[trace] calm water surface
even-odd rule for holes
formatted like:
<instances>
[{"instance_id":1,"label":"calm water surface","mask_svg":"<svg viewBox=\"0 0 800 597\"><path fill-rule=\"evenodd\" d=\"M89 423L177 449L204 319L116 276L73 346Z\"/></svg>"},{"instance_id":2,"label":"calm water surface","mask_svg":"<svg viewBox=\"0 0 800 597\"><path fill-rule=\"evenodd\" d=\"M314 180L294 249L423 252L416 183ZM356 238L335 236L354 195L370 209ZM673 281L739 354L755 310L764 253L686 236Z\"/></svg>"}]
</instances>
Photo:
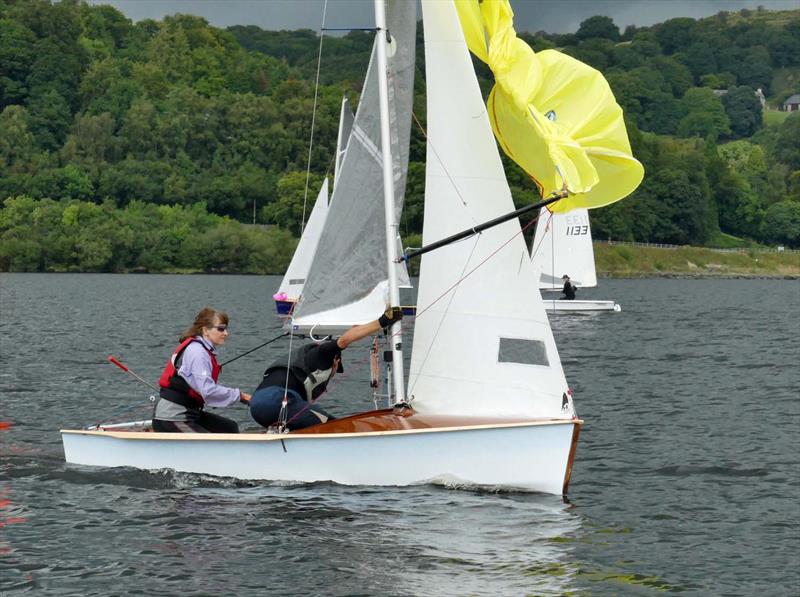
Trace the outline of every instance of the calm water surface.
<instances>
[{"instance_id":1,"label":"calm water surface","mask_svg":"<svg viewBox=\"0 0 800 597\"><path fill-rule=\"evenodd\" d=\"M579 414L585 419L568 501L544 495L426 486L396 489L243 482L163 471L105 470L65 466L58 429L103 421L149 418L148 390L105 361L109 354L118 355L140 375L155 381L180 332L204 303L228 310L233 332L222 353L223 361L280 333L269 299L279 283L276 277L64 275L4 274L0 284L0 594L71 595L257 595L610 595L646 595L668 592L701 595L797 595L800 591L800 421L799 388L800 281L602 280L600 289L581 295L615 299L623 305L622 313L552 316L551 321ZM325 407L338 414L370 408L365 346L348 349L346 372L325 398ZM222 382L252 390L267 362L285 353L279 342L225 367ZM225 411L250 426L244 407Z\"/></svg>"}]
</instances>

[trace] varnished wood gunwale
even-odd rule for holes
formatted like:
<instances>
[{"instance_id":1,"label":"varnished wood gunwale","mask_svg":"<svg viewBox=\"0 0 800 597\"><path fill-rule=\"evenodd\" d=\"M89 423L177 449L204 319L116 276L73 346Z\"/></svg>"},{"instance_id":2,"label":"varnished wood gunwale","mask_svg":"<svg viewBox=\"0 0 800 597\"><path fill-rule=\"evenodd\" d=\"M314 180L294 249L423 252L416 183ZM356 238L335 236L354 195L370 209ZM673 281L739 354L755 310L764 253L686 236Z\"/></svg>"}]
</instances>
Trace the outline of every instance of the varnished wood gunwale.
<instances>
[{"instance_id":1,"label":"varnished wood gunwale","mask_svg":"<svg viewBox=\"0 0 800 597\"><path fill-rule=\"evenodd\" d=\"M442 415L421 415L410 409L406 412L401 414L392 409L374 410L331 421L286 434L268 433L211 434L203 433L174 433L130 431L74 430L60 430L62 434L92 435L122 439L184 441L265 441L290 440L294 438L317 439L328 437L351 437L385 435L409 435L426 433L449 432L534 426L573 424L577 420L547 419L528 419L462 417Z\"/></svg>"}]
</instances>

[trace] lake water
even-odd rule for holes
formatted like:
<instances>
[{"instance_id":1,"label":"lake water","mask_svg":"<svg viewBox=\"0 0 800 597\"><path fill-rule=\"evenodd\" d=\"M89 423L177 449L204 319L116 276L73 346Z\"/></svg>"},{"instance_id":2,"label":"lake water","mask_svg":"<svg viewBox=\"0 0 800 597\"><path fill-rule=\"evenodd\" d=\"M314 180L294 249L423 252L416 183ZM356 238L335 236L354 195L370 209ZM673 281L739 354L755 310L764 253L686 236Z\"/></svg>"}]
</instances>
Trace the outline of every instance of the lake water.
<instances>
[{"instance_id":1,"label":"lake water","mask_svg":"<svg viewBox=\"0 0 800 597\"><path fill-rule=\"evenodd\" d=\"M155 381L180 332L204 303L226 309L231 317L231 336L222 353L223 361L280 333L270 298L280 280L275 277L2 274L0 286L0 594L71 595L564 595L647 595L666 592L702 595L798 595L800 584L800 407L799 394L800 281L777 280L601 280L600 288L580 296L617 299L623 312L550 317L579 415L585 419L567 501L555 496L423 486L399 489L243 482L185 474L66 466L58 429L107 421L149 418L148 390L105 361L109 354L119 355L136 373ZM323 400L336 415L370 408L365 345L347 349L346 372ZM252 390L267 362L285 352L278 343L226 366L222 382ZM249 426L246 408L225 410Z\"/></svg>"}]
</instances>

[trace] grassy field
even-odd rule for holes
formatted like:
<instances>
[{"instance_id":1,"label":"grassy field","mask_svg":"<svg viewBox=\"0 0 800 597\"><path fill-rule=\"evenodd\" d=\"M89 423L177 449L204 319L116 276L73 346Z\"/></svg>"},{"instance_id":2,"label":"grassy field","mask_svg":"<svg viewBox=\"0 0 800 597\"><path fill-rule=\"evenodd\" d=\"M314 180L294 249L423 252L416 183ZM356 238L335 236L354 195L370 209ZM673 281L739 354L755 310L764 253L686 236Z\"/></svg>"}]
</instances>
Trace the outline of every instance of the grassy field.
<instances>
[{"instance_id":1,"label":"grassy field","mask_svg":"<svg viewBox=\"0 0 800 597\"><path fill-rule=\"evenodd\" d=\"M742 252L723 252L710 249L693 247L669 248L660 248L595 242L594 246L597 275L611 277L652 277L662 276L691 277L749 277L800 278L800 252L760 252L753 250Z\"/></svg>"},{"instance_id":2,"label":"grassy field","mask_svg":"<svg viewBox=\"0 0 800 597\"><path fill-rule=\"evenodd\" d=\"M789 112L780 111L774 110L768 110L763 112L763 118L765 125L770 126L777 126L781 124L788 116Z\"/></svg>"}]
</instances>

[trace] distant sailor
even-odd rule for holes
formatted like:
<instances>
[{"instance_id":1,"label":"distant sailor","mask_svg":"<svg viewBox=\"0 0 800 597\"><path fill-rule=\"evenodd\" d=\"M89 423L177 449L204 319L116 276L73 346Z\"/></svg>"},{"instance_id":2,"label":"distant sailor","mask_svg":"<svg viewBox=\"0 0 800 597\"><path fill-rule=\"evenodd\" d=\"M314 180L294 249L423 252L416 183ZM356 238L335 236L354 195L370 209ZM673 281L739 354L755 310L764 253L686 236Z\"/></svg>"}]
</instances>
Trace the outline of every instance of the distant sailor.
<instances>
[{"instance_id":1,"label":"distant sailor","mask_svg":"<svg viewBox=\"0 0 800 597\"><path fill-rule=\"evenodd\" d=\"M277 360L268 366L261 382L253 394L250 404L250 413L254 420L264 427L286 425L290 431L325 422L334 417L314 403L325 391L328 384L337 372L342 373L341 352L351 344L390 326L403 317L401 307L395 307L386 311L379 319L369 323L352 327L336 340L330 340L317 344L307 344L293 350L288 359ZM286 410L281 413L285 394L287 399Z\"/></svg>"},{"instance_id":2,"label":"distant sailor","mask_svg":"<svg viewBox=\"0 0 800 597\"><path fill-rule=\"evenodd\" d=\"M566 300L573 300L575 299L577 287L572 283L568 275L563 275L561 279L565 282L562 291Z\"/></svg>"},{"instance_id":3,"label":"distant sailor","mask_svg":"<svg viewBox=\"0 0 800 597\"><path fill-rule=\"evenodd\" d=\"M221 367L216 360L216 347L222 345L227 340L229 317L223 312L205 306L197 315L191 327L180 336L180 343L167 363L159 381L160 389L160 398L155 406L153 417L153 431L161 432L238 433L238 424L233 420L204 411L204 406L225 407L241 402L247 403L252 399L250 395L238 389L225 387L217 383Z\"/></svg>"}]
</instances>

